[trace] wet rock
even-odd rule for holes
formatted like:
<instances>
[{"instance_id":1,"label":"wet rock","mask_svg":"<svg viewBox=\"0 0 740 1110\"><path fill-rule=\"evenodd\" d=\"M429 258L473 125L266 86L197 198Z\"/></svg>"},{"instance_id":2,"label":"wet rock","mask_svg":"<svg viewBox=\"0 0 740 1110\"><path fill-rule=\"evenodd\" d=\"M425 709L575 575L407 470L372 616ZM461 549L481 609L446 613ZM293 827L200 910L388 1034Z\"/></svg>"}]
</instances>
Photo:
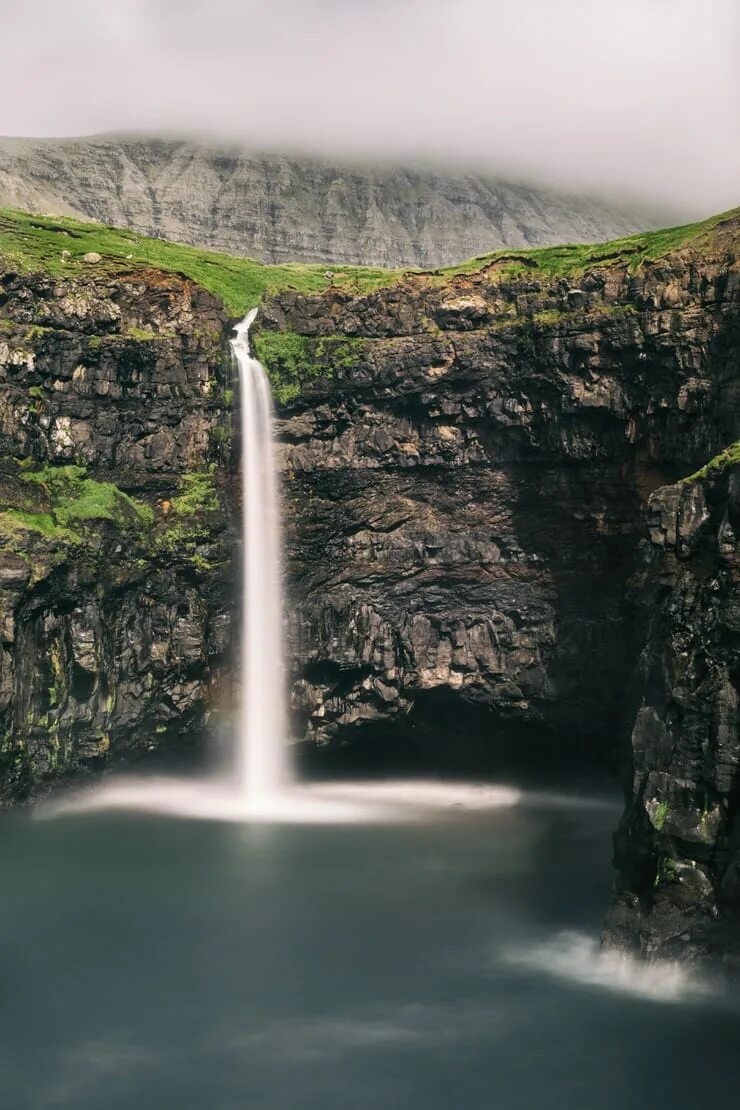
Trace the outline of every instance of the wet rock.
<instances>
[{"instance_id":1,"label":"wet rock","mask_svg":"<svg viewBox=\"0 0 740 1110\"><path fill-rule=\"evenodd\" d=\"M736 435L737 411L726 399L738 395L736 362L737 290L729 284L736 265L731 235L710 257L679 256L667 272L646 265L633 273L623 260L592 271L579 286L497 276L493 270L447 278L411 275L391 288L359 296L277 294L262 308L257 328L294 331L306 339L306 359L320 358L337 332L356 337L351 360L303 384L301 395L280 410L291 600L288 622L298 731L319 743L352 743L344 726L372 710L384 720L414 722L415 705L431 690L450 690L464 703L489 708L491 748L502 721L540 724L616 761L623 736L624 688L641 648L633 610L625 604L625 587L637 561L648 497L656 487L695 468ZM681 558L692 550L708 513L701 489L686 488L678 506L655 500L647 512L655 544L680 544ZM709 305L696 291L699 271L725 292ZM664 322L663 292L668 279L673 316ZM392 686L398 697L383 699L375 682ZM654 726L669 747L663 718ZM735 535L724 525L727 545Z\"/></svg>"},{"instance_id":2,"label":"wet rock","mask_svg":"<svg viewBox=\"0 0 740 1110\"><path fill-rule=\"evenodd\" d=\"M740 520L739 467L733 466L700 479L659 489L649 501L650 543L643 547L640 566L629 585L628 597L642 614L644 645L634 677L632 699L636 709L631 739L632 773L628 786L628 805L615 842L616 883L604 937L608 944L635 948L651 956L721 956L740 967L740 914L736 895L740 828L737 820L740 783L740 707L736 610L740 602L740 549L735 538Z\"/></svg>"},{"instance_id":3,"label":"wet rock","mask_svg":"<svg viewBox=\"0 0 740 1110\"><path fill-rule=\"evenodd\" d=\"M38 795L60 778L192 735L205 722L211 691L230 649L232 534L228 526L226 492L230 460L220 449L230 418L221 398L230 373L224 317L217 301L185 279L151 270L114 278L84 276L58 280L42 275L4 275L0 356L0 697L0 801L8 802ZM119 518L84 518L65 523L54 517L54 498L46 483L57 465L72 466L100 491L113 483L151 510L146 524L122 511ZM184 518L176 509L182 477L210 467L219 508ZM43 476L39 485L22 480L31 470Z\"/></svg>"}]
</instances>

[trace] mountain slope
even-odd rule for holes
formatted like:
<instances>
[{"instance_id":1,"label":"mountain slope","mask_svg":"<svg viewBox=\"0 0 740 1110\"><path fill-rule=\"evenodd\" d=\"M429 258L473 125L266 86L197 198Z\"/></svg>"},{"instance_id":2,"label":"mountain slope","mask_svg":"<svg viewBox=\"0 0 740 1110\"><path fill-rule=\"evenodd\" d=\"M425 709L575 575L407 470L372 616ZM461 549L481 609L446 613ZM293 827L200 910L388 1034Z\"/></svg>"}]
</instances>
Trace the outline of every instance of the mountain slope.
<instances>
[{"instance_id":1,"label":"mountain slope","mask_svg":"<svg viewBox=\"0 0 740 1110\"><path fill-rule=\"evenodd\" d=\"M248 254L266 262L307 261L384 266L440 266L495 248L603 240L656 225L649 212L625 210L589 197L575 196L480 175L444 173L396 167L360 167L307 158L257 154L239 148L213 147L192 142L139 138L104 137L62 140L0 139L0 206L97 220L145 234L200 245L235 254Z\"/></svg>"},{"instance_id":2,"label":"mountain slope","mask_svg":"<svg viewBox=\"0 0 740 1110\"><path fill-rule=\"evenodd\" d=\"M329 290L357 296L418 279L438 284L452 278L484 272L503 278L576 278L589 268L606 263L622 262L633 270L644 261L652 261L689 244L707 246L716 229L737 218L737 211L710 218L699 223L641 233L605 243L575 244L522 250L515 253L497 250L436 271L405 270L342 265L328 271L324 264L289 263L271 264L159 239L148 239L129 231L64 217L41 216L0 209L0 262L22 273L42 272L57 278L75 279L91 267L90 256L96 257L94 273L101 279L152 267L184 275L218 296L231 316L240 316L260 303L264 296L287 288L303 295Z\"/></svg>"}]
</instances>

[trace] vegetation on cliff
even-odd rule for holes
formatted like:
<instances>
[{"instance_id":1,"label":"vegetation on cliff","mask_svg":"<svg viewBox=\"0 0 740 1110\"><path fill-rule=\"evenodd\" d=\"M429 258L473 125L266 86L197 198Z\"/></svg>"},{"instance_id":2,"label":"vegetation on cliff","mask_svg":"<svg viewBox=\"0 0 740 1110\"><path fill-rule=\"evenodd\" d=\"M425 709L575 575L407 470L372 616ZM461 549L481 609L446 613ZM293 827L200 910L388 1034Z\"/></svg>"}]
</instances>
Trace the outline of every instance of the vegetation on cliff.
<instances>
[{"instance_id":1,"label":"vegetation on cliff","mask_svg":"<svg viewBox=\"0 0 740 1110\"><path fill-rule=\"evenodd\" d=\"M139 528L150 525L154 519L151 507L128 496L113 483L97 481L86 476L85 468L77 465L45 466L39 469L28 469L30 459L21 464L22 481L32 487L27 493L21 485L14 500L0 516L0 545L12 548L24 531L35 531L50 540L75 545L85 542L87 526L95 526L102 521L110 521L122 528Z\"/></svg>"},{"instance_id":2,"label":"vegetation on cliff","mask_svg":"<svg viewBox=\"0 0 740 1110\"><path fill-rule=\"evenodd\" d=\"M702 243L725 221L740 218L740 208L701 221L680 226L641 233L598 244L571 244L513 252L499 251L467 260L456 266L448 267L436 272L447 277L459 274L473 273L495 264L509 276L525 273L540 274L551 278L575 276L597 266L627 263L631 271L635 271L643 262L656 260L695 242Z\"/></svg>"},{"instance_id":3,"label":"vegetation on cliff","mask_svg":"<svg viewBox=\"0 0 740 1110\"><path fill-rule=\"evenodd\" d=\"M221 509L214 466L181 475L177 493L157 515L149 504L131 497L113 483L89 478L84 467L73 465L46 465L37 469L29 469L33 464L29 459L20 463L20 480L3 489L7 507L0 515L0 550L23 555L29 547L29 533L37 534L46 554L56 550L56 559L65 557L65 550L94 546L100 535L100 526L107 522L136 542L127 555L134 564L145 552L138 547L144 542L149 557L181 555L197 569L204 570L210 566L199 549L212 538L208 518Z\"/></svg>"},{"instance_id":4,"label":"vegetation on cliff","mask_svg":"<svg viewBox=\"0 0 740 1110\"><path fill-rule=\"evenodd\" d=\"M740 441L736 441L711 459L707 463L694 473L682 480L685 482L690 482L702 480L708 477L712 474L721 472L729 466L740 463Z\"/></svg>"},{"instance_id":5,"label":"vegetation on cliff","mask_svg":"<svg viewBox=\"0 0 740 1110\"><path fill-rule=\"evenodd\" d=\"M311 295L336 286L350 293L366 293L398 283L406 273L424 273L420 270L386 270L372 267L336 266L329 269L323 264L264 264L257 261L138 235L133 232L62 217L38 216L0 209L0 255L7 267L26 272L40 270L58 277L75 278L89 270L101 274L119 274L147 266L185 275L221 298L227 311L237 317L259 304L264 295L286 288ZM501 250L473 258L454 266L428 272L430 276L445 279L495 266L497 272L509 277L525 273L555 278L577 275L592 267L627 262L631 270L695 242L703 245L719 225L729 219L740 217L740 209L696 223L638 234L599 244L574 244L517 251ZM85 262L85 255L101 256L96 263Z\"/></svg>"},{"instance_id":6,"label":"vegetation on cliff","mask_svg":"<svg viewBox=\"0 0 740 1110\"><path fill-rule=\"evenodd\" d=\"M333 378L336 374L353 367L367 346L367 341L359 337L331 336L316 339L293 332L260 331L255 334L253 343L256 354L268 369L274 395L279 404L285 404L300 394L305 386L312 380L322 378Z\"/></svg>"},{"instance_id":7,"label":"vegetation on cliff","mask_svg":"<svg viewBox=\"0 0 740 1110\"><path fill-rule=\"evenodd\" d=\"M99 274L121 274L137 268L152 267L183 274L220 297L229 313L239 317L258 304L267 291L291 287L306 293L317 293L331 285L339 285L353 291L368 290L387 283L396 276L396 271L339 265L328 271L326 265L289 264L272 265L157 239L149 239L129 231L58 217L36 216L0 209L0 256L7 267L27 272L41 270L57 277L75 278L89 270ZM100 255L100 260L93 263L85 261L85 255Z\"/></svg>"}]
</instances>

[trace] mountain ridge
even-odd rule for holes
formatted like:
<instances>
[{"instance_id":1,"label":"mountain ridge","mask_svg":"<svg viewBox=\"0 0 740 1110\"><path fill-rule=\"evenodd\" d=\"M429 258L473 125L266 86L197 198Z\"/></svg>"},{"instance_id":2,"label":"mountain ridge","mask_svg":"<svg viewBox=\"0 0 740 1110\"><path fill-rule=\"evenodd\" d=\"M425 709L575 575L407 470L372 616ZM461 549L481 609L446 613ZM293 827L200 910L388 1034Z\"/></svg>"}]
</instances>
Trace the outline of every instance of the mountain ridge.
<instances>
[{"instance_id":1,"label":"mountain ridge","mask_svg":"<svg viewBox=\"0 0 740 1110\"><path fill-rule=\"evenodd\" d=\"M671 214L619 206L607 200L516 182L488 174L386 165L372 167L320 158L253 152L239 146L169 138L107 136L78 139L0 138L0 206L94 220L150 235L274 263L287 261L386 266L441 266L494 249L604 240L672 222Z\"/></svg>"}]
</instances>

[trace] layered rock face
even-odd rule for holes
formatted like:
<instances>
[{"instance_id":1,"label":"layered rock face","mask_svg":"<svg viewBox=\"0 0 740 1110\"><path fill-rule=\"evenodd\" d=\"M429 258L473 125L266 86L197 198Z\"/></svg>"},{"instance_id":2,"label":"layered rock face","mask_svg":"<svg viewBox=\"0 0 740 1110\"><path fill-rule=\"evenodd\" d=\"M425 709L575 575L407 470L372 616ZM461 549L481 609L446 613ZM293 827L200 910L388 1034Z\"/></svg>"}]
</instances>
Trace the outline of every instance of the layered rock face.
<instances>
[{"instance_id":1,"label":"layered rock face","mask_svg":"<svg viewBox=\"0 0 740 1110\"><path fill-rule=\"evenodd\" d=\"M226 566L231 554L224 503L228 387L231 371L221 309L216 299L183 278L153 270L104 275L100 269L73 280L0 272L0 664L1 792L6 800L37 793L58 776L81 767L99 765L135 747L155 747L202 723L228 645L229 577Z\"/></svg>"},{"instance_id":2,"label":"layered rock face","mask_svg":"<svg viewBox=\"0 0 740 1110\"><path fill-rule=\"evenodd\" d=\"M294 704L309 736L318 741L352 741L368 721L385 730L431 729L444 709L454 705L452 729L445 718L447 749L463 746L475 726L492 758L503 736L525 724L588 750L616 750L623 712L624 688L639 651L638 634L623 599L643 528L642 507L651 491L710 456L737 434L738 281L734 224L719 235L708 253L689 248L631 271L627 262L594 264L578 281L511 271L511 260L500 260L479 273L448 278L413 277L388 290L356 299L341 291L312 299L286 292L264 305L257 345L288 395L291 369L301 368L302 394L284 406L282 425L291 576L290 632L295 675Z\"/></svg>"},{"instance_id":3,"label":"layered rock face","mask_svg":"<svg viewBox=\"0 0 740 1110\"><path fill-rule=\"evenodd\" d=\"M645 641L632 688L631 777L628 806L616 838L617 883L605 933L607 943L626 946L649 956L700 956L720 952L740 969L740 545L740 465L734 463L692 481L659 489L649 502L649 538L643 542L639 568L629 585L629 599L640 614Z\"/></svg>"},{"instance_id":4,"label":"layered rock face","mask_svg":"<svg viewBox=\"0 0 740 1110\"><path fill-rule=\"evenodd\" d=\"M192 142L114 137L61 140L0 139L0 206L92 219L156 236L274 262L319 261L385 266L435 266L449 264L498 247L600 241L670 221L645 211L623 211L613 204L477 175L433 172L395 167L356 167L315 159L259 154L235 147L212 147Z\"/></svg>"},{"instance_id":5,"label":"layered rock face","mask_svg":"<svg viewBox=\"0 0 740 1110\"><path fill-rule=\"evenodd\" d=\"M649 260L644 245L494 258L475 272L409 275L364 295L334 286L313 297L286 290L264 301L255 327L254 346L271 372L277 397L288 560L288 632L295 736L325 750L413 750L425 766L468 761L495 769L512 740L523 750L622 760L629 802L617 842L618 881L605 938L650 954L705 954L737 945L738 868L737 471L735 455L677 484L740 435L740 282L737 217L729 217ZM36 794L60 775L189 734L204 720L228 650L234 551L223 508L233 464L229 440L232 371L223 312L213 297L178 275L97 265L71 278L0 273L0 712L3 724L0 778L6 799Z\"/></svg>"}]
</instances>

